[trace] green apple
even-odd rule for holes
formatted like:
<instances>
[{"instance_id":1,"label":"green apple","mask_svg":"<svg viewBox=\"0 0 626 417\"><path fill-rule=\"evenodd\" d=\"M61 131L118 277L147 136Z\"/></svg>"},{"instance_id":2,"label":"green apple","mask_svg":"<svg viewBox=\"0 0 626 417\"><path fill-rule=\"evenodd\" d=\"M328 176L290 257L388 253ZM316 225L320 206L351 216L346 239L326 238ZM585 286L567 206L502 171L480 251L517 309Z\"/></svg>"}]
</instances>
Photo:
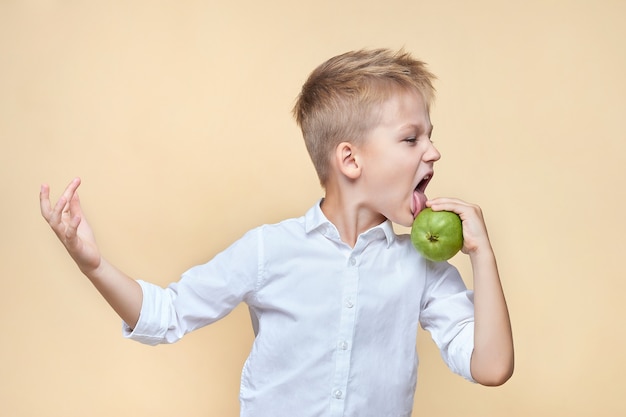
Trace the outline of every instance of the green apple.
<instances>
[{"instance_id":1,"label":"green apple","mask_svg":"<svg viewBox=\"0 0 626 417\"><path fill-rule=\"evenodd\" d=\"M457 214L449 211L434 211L429 208L424 208L415 219L411 231L411 240L416 249L426 258L432 261L438 262L447 260L454 256L463 246L463 237L461 220Z\"/></svg>"}]
</instances>

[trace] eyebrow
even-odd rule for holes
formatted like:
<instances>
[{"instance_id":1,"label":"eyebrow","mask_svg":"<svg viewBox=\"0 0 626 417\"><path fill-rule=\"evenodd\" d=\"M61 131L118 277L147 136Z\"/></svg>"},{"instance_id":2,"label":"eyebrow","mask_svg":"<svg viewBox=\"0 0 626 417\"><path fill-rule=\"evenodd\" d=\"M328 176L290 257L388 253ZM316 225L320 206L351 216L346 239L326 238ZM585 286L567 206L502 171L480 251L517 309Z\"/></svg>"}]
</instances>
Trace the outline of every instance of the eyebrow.
<instances>
[{"instance_id":1,"label":"eyebrow","mask_svg":"<svg viewBox=\"0 0 626 417\"><path fill-rule=\"evenodd\" d=\"M431 123L429 128L425 133L423 127L423 126L419 124L409 123L402 127L403 130L408 129L412 129L418 132L419 134L426 133L429 138L431 138L434 127L435 126Z\"/></svg>"}]
</instances>

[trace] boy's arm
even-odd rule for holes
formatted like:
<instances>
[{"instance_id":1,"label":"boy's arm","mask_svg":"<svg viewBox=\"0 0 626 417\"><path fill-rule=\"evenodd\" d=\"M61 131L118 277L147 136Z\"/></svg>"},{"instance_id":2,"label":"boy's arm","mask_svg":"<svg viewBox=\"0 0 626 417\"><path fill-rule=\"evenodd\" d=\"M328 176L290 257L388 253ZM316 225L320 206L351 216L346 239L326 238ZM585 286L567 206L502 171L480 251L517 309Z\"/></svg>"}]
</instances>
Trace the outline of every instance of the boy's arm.
<instances>
[{"instance_id":1,"label":"boy's arm","mask_svg":"<svg viewBox=\"0 0 626 417\"><path fill-rule=\"evenodd\" d=\"M500 280L494 253L491 246L483 218L481 209L477 206L455 199L439 198L431 200L426 204L434 210L443 210L452 211L458 214L462 220L464 241L462 251L469 255L472 266L474 278L474 297L475 321L474 348L470 366L473 379L480 384L491 386L496 386L504 383L512 376L514 365L514 352L511 326L507 307Z\"/></svg>"},{"instance_id":2,"label":"boy's arm","mask_svg":"<svg viewBox=\"0 0 626 417\"><path fill-rule=\"evenodd\" d=\"M53 230L79 268L90 280L106 300L117 313L130 327L134 328L139 318L143 297L141 288L137 282L103 259L98 248L92 231L82 212L77 190L80 184L80 179L76 178L68 186L53 208L50 201L48 185L42 185L40 193L40 206L42 215Z\"/></svg>"}]
</instances>

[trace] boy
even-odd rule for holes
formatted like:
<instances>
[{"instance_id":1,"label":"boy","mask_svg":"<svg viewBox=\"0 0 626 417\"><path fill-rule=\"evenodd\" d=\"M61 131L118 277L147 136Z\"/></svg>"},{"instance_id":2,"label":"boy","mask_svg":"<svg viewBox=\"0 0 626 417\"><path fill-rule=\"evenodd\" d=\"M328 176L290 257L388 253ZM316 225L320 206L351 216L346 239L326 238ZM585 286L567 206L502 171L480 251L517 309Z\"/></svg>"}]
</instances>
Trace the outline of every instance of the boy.
<instances>
[{"instance_id":1,"label":"boy","mask_svg":"<svg viewBox=\"0 0 626 417\"><path fill-rule=\"evenodd\" d=\"M243 301L249 306L256 338L242 373L240 399L242 416L411 416L417 376L416 334L419 323L431 333L450 369L466 378L485 385L501 385L513 373L513 345L509 317L493 253L479 206L448 198L427 199L424 192L433 174L433 165L441 156L430 141L432 127L428 109L434 95L433 75L407 53L381 49L354 51L332 58L313 71L304 85L293 110L326 195L302 217L255 228L206 264L194 267L166 289L128 277L101 257L88 223L84 219L76 191L81 180L73 180L53 208L50 202L48 185L41 186L41 212L77 264L125 322L125 336L148 344L173 343L186 333L218 320ZM434 263L421 258L406 235L395 235L391 222L409 227L423 207L456 212L462 219L464 239L463 252L470 256L474 278L474 292L467 291L456 269L446 262Z\"/></svg>"}]
</instances>

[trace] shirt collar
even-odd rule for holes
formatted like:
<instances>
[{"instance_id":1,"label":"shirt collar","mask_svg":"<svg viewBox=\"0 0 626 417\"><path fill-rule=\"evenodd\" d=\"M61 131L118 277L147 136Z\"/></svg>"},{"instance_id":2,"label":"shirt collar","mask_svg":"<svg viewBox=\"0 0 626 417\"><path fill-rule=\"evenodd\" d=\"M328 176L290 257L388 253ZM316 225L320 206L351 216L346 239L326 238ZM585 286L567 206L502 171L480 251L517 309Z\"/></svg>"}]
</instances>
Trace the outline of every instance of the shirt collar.
<instances>
[{"instance_id":1,"label":"shirt collar","mask_svg":"<svg viewBox=\"0 0 626 417\"><path fill-rule=\"evenodd\" d=\"M340 240L340 237L338 231L335 226L324 214L321 209L321 204L324 199L320 199L313 207L308 210L304 217L305 232L308 234L318 229L323 234L331 239ZM368 239L372 239L376 236L384 236L387 242L387 248L396 240L396 235L393 229L391 221L386 220L383 222L362 233L360 236L367 237Z\"/></svg>"}]
</instances>

